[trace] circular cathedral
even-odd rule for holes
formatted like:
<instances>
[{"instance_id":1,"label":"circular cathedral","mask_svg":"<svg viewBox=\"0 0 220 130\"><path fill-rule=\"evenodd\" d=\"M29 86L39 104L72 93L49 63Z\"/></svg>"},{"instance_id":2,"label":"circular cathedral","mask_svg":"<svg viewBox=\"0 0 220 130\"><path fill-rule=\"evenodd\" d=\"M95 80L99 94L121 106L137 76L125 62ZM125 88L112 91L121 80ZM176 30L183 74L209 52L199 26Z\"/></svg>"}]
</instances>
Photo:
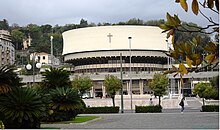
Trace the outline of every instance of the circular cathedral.
<instances>
[{"instance_id":1,"label":"circular cathedral","mask_svg":"<svg viewBox=\"0 0 220 130\"><path fill-rule=\"evenodd\" d=\"M121 66L122 64L123 80L123 90L125 94L130 94L131 91L133 94L146 94L152 93L149 87L144 87L147 83L148 79L152 79L154 73L163 71L168 69L167 68L168 59L164 52L167 52L166 34L163 34L161 29L159 27L149 26L129 26L106 26L90 27L71 30L67 31L62 34L64 43L63 48L64 61L73 65L73 69L70 71L76 76L89 76L94 82L91 92L92 96L98 96L105 97L106 93L105 90L105 86L102 85L105 76L109 74L117 76L120 78ZM132 79L132 92L129 83L130 82L130 78ZM122 60L119 58L122 57Z\"/></svg>"}]
</instances>

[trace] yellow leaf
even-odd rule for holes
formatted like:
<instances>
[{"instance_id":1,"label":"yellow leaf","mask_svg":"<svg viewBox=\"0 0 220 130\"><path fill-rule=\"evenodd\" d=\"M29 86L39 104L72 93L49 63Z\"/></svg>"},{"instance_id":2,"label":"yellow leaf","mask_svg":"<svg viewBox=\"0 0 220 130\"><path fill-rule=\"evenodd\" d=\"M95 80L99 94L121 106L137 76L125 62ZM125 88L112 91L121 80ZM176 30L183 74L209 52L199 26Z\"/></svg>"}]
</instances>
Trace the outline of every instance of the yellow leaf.
<instances>
[{"instance_id":1,"label":"yellow leaf","mask_svg":"<svg viewBox=\"0 0 220 130\"><path fill-rule=\"evenodd\" d=\"M219 11L219 0L216 0L215 2L215 6L218 11Z\"/></svg>"},{"instance_id":2,"label":"yellow leaf","mask_svg":"<svg viewBox=\"0 0 220 130\"><path fill-rule=\"evenodd\" d=\"M201 36L197 36L199 37L196 37L197 43L197 45L200 44L201 40Z\"/></svg>"},{"instance_id":3,"label":"yellow leaf","mask_svg":"<svg viewBox=\"0 0 220 130\"><path fill-rule=\"evenodd\" d=\"M169 36L172 35L174 34L174 30L172 28L167 34L167 38L171 37Z\"/></svg>"},{"instance_id":4,"label":"yellow leaf","mask_svg":"<svg viewBox=\"0 0 220 130\"><path fill-rule=\"evenodd\" d=\"M192 69L192 65L191 61L188 57L187 55L186 57L186 62L188 66Z\"/></svg>"},{"instance_id":5,"label":"yellow leaf","mask_svg":"<svg viewBox=\"0 0 220 130\"><path fill-rule=\"evenodd\" d=\"M208 63L212 63L215 59L215 54L210 54L206 56L205 59L206 61L207 59Z\"/></svg>"},{"instance_id":6,"label":"yellow leaf","mask_svg":"<svg viewBox=\"0 0 220 130\"><path fill-rule=\"evenodd\" d=\"M188 72L184 64L182 63L180 63L179 66L179 71L182 76L185 74L189 73Z\"/></svg>"},{"instance_id":7,"label":"yellow leaf","mask_svg":"<svg viewBox=\"0 0 220 130\"><path fill-rule=\"evenodd\" d=\"M180 3L183 9L187 12L188 10L188 6L186 2L186 0L180 0Z\"/></svg>"},{"instance_id":8,"label":"yellow leaf","mask_svg":"<svg viewBox=\"0 0 220 130\"><path fill-rule=\"evenodd\" d=\"M166 24L170 26L174 26L175 25L175 21L173 17L172 17L168 12L166 16L167 20L167 23Z\"/></svg>"},{"instance_id":9,"label":"yellow leaf","mask_svg":"<svg viewBox=\"0 0 220 130\"><path fill-rule=\"evenodd\" d=\"M165 71L164 74L170 74L176 72L176 70L167 70L169 71Z\"/></svg>"},{"instance_id":10,"label":"yellow leaf","mask_svg":"<svg viewBox=\"0 0 220 130\"><path fill-rule=\"evenodd\" d=\"M204 0L203 4L202 5L204 9L206 6L206 0Z\"/></svg>"},{"instance_id":11,"label":"yellow leaf","mask_svg":"<svg viewBox=\"0 0 220 130\"><path fill-rule=\"evenodd\" d=\"M176 71L177 71L177 68L176 67L172 65L172 69Z\"/></svg>"},{"instance_id":12,"label":"yellow leaf","mask_svg":"<svg viewBox=\"0 0 220 130\"><path fill-rule=\"evenodd\" d=\"M212 29L216 32L219 32L219 27L215 27Z\"/></svg>"},{"instance_id":13,"label":"yellow leaf","mask_svg":"<svg viewBox=\"0 0 220 130\"><path fill-rule=\"evenodd\" d=\"M174 14L174 18L177 23L180 24L181 22L177 15Z\"/></svg>"},{"instance_id":14,"label":"yellow leaf","mask_svg":"<svg viewBox=\"0 0 220 130\"><path fill-rule=\"evenodd\" d=\"M208 0L208 7L212 9L214 7L214 3L213 0Z\"/></svg>"},{"instance_id":15,"label":"yellow leaf","mask_svg":"<svg viewBox=\"0 0 220 130\"><path fill-rule=\"evenodd\" d=\"M166 31L170 29L170 27L164 24L160 24L160 26L159 26L161 29Z\"/></svg>"},{"instance_id":16,"label":"yellow leaf","mask_svg":"<svg viewBox=\"0 0 220 130\"><path fill-rule=\"evenodd\" d=\"M175 36L173 34L172 41L173 46L175 42Z\"/></svg>"},{"instance_id":17,"label":"yellow leaf","mask_svg":"<svg viewBox=\"0 0 220 130\"><path fill-rule=\"evenodd\" d=\"M209 53L215 53L219 50L218 49L217 45L212 42L209 42L207 46L205 46L204 50L205 48L205 52L206 51Z\"/></svg>"},{"instance_id":18,"label":"yellow leaf","mask_svg":"<svg viewBox=\"0 0 220 130\"><path fill-rule=\"evenodd\" d=\"M201 56L202 55L198 54L195 53L191 55L192 65L197 66L200 64L201 64L201 58L200 60Z\"/></svg>"},{"instance_id":19,"label":"yellow leaf","mask_svg":"<svg viewBox=\"0 0 220 130\"><path fill-rule=\"evenodd\" d=\"M193 0L192 3L192 10L194 14L198 15L198 12L199 8L197 0Z\"/></svg>"},{"instance_id":20,"label":"yellow leaf","mask_svg":"<svg viewBox=\"0 0 220 130\"><path fill-rule=\"evenodd\" d=\"M197 58L195 62L196 66L197 66L201 64L202 60L199 58L198 59Z\"/></svg>"}]
</instances>

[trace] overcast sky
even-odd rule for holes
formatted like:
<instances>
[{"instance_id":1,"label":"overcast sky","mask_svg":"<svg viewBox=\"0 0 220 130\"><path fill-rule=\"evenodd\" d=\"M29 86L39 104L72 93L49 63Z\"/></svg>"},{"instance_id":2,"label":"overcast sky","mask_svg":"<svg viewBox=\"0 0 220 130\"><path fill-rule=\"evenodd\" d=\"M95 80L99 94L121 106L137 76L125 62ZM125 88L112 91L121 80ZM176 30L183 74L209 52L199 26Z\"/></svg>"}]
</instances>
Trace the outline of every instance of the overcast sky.
<instances>
[{"instance_id":1,"label":"overcast sky","mask_svg":"<svg viewBox=\"0 0 220 130\"><path fill-rule=\"evenodd\" d=\"M144 21L153 20L165 19L166 13L168 11L171 15L178 14L179 18L184 20L184 21L197 23L202 26L207 25L208 21L202 17L193 15L191 10L191 6L189 6L189 13L187 13L181 8L179 4L175 3L175 0L1 0L0 5L0 20L4 19L8 20L9 24L17 23L21 26L25 26L31 23L39 25L47 24L56 25L56 24L60 25L71 24L73 23L78 24L81 18L82 18L88 21L88 23L94 22L95 23L103 22L116 23L123 21L127 21L132 18L138 18L144 20ZM218 15L214 15L214 20L218 20ZM206 14L210 15L210 12L205 11Z\"/></svg>"}]
</instances>

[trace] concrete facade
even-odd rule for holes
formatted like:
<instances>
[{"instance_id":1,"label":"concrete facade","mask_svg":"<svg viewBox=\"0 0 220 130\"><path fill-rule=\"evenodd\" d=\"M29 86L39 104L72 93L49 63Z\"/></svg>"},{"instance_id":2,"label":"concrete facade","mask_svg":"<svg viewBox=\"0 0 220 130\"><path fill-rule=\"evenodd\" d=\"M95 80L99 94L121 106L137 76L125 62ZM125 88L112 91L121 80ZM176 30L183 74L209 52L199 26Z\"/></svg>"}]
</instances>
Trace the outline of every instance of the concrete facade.
<instances>
[{"instance_id":1,"label":"concrete facade","mask_svg":"<svg viewBox=\"0 0 220 130\"><path fill-rule=\"evenodd\" d=\"M13 44L12 43L11 36L9 32L5 30L0 30L0 66L7 64L10 64L11 65L15 63L15 49Z\"/></svg>"},{"instance_id":2,"label":"concrete facade","mask_svg":"<svg viewBox=\"0 0 220 130\"><path fill-rule=\"evenodd\" d=\"M89 76L94 81L94 85L90 91L91 96L105 98L107 95L103 82L106 75L116 75L120 80L120 73L121 69L120 67L122 64L123 86L123 92L126 96L131 94L138 95L151 94L153 93L147 84L151 78L152 80L154 73L160 73L171 68L172 60L164 54L169 48L169 39L166 39L166 35L163 34L161 29L157 27L145 26L101 26L99 27L92 27L70 30L63 33L64 48L63 49L64 61L72 65L71 73L72 71L73 76ZM215 72L204 72L200 75L195 73L191 73L183 77L184 79L184 86L181 85L179 76L173 77L173 75L168 75L170 84L168 90L168 95L180 95L183 93L192 94L192 90L194 86L194 81L207 81L214 76L218 76L218 70ZM120 61L120 55L122 55L122 61Z\"/></svg>"}]
</instances>

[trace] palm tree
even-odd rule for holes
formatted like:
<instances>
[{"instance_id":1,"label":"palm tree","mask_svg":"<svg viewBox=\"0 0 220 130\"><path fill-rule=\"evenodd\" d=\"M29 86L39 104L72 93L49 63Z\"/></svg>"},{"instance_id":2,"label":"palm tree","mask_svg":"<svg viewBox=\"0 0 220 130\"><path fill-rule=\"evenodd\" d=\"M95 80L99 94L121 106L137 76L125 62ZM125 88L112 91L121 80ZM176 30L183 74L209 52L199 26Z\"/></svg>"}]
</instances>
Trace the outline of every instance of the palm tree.
<instances>
[{"instance_id":1,"label":"palm tree","mask_svg":"<svg viewBox=\"0 0 220 130\"><path fill-rule=\"evenodd\" d=\"M19 87L23 84L21 84L21 80L15 72L14 73L15 68L14 66L8 65L3 65L5 66L0 66L0 94L2 93L6 93L10 91L12 87Z\"/></svg>"},{"instance_id":2,"label":"palm tree","mask_svg":"<svg viewBox=\"0 0 220 130\"><path fill-rule=\"evenodd\" d=\"M44 79L42 83L44 85L42 86L48 88L52 88L54 89L58 87L70 87L71 85L70 79L69 77L70 73L65 70L57 68L52 68L51 66L51 68L42 74Z\"/></svg>"},{"instance_id":3,"label":"palm tree","mask_svg":"<svg viewBox=\"0 0 220 130\"><path fill-rule=\"evenodd\" d=\"M80 97L78 93L78 90L68 87L57 87L56 89L52 89L49 93L50 93L52 99L52 103L49 105L53 113L50 118L53 120L51 121L57 121L68 120L72 118L75 118L77 114L81 112L85 107L85 103L83 101Z\"/></svg>"},{"instance_id":4,"label":"palm tree","mask_svg":"<svg viewBox=\"0 0 220 130\"><path fill-rule=\"evenodd\" d=\"M40 118L46 115L46 104L42 102L43 98L39 95L38 96L37 92L30 88L13 88L12 91L9 92L1 96L0 101L0 113L3 113L3 118L2 120L5 125L5 128L9 129L14 128L20 128L18 129L27 128L40 128Z\"/></svg>"}]
</instances>

